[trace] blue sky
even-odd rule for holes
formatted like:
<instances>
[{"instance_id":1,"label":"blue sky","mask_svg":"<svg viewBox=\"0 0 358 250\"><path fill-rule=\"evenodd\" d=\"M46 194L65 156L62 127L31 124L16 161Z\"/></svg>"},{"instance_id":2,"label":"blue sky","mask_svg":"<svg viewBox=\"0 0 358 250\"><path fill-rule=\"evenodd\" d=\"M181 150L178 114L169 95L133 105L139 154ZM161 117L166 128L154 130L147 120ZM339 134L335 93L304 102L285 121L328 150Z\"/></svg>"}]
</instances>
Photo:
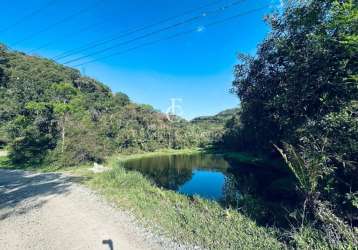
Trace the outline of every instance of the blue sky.
<instances>
[{"instance_id":1,"label":"blue sky","mask_svg":"<svg viewBox=\"0 0 358 250\"><path fill-rule=\"evenodd\" d=\"M238 98L229 92L233 78L233 68L237 61L238 52L254 54L259 43L263 40L269 29L262 17L273 9L272 0L253 1L225 0L221 1L207 0L153 0L149 1L139 0L80 0L76 1L56 0L44 8L51 0L3 0L0 21L0 41L15 49L46 57L52 58L64 52L106 39L110 39L119 34L175 16L179 17L150 29L139 31L125 37L79 53L57 61L61 63L84 56L89 56L81 60L68 64L69 67L92 60L101 59L89 64L76 67L87 75L101 81L111 87L113 91L120 91L128 94L133 101L152 105L157 109L164 111L169 107L171 98L182 98L183 117L190 119L197 116L214 114L228 108L236 107L239 103ZM250 14L210 27L206 24L246 12L261 7L265 8ZM137 40L135 38L175 24L179 24L174 27ZM169 40L165 37L188 30L197 31ZM137 46L141 48L129 52L102 59L102 57L121 52ZM17 22L33 11L42 8L39 12L24 21ZM90 55L114 45L119 45L112 49L96 55ZM184 13L209 4L212 5L183 16ZM146 42L161 41L149 46L140 47ZM198 17L193 21L186 21L193 17Z\"/></svg>"}]
</instances>

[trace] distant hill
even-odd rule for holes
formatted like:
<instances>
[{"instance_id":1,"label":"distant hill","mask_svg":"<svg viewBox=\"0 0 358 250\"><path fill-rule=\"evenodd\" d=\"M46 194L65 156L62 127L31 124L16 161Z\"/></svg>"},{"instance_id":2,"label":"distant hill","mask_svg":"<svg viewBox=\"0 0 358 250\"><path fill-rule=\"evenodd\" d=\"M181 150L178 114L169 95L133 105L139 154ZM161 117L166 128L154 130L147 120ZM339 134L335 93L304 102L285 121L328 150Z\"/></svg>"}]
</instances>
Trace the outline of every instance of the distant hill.
<instances>
[{"instance_id":1,"label":"distant hill","mask_svg":"<svg viewBox=\"0 0 358 250\"><path fill-rule=\"evenodd\" d=\"M210 128L222 128L225 126L226 122L230 120L233 116L238 114L239 112L239 108L234 108L232 109L228 109L221 112L215 115L211 116L203 116L195 118L190 121L193 124L201 126L203 128L209 129Z\"/></svg>"}]
</instances>

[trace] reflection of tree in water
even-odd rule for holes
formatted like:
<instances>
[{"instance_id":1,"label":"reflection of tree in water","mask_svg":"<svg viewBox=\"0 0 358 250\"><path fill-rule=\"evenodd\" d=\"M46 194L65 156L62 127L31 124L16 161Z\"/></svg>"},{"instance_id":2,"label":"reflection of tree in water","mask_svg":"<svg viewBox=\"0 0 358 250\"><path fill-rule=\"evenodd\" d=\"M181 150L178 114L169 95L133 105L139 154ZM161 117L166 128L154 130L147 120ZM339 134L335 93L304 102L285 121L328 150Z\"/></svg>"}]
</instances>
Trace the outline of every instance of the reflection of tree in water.
<instances>
[{"instance_id":1,"label":"reflection of tree in water","mask_svg":"<svg viewBox=\"0 0 358 250\"><path fill-rule=\"evenodd\" d=\"M238 202L240 198L241 194L239 191L237 181L234 175L227 173L226 175L225 182L223 188L223 197L219 202L221 203L225 206L229 206L238 207Z\"/></svg>"},{"instance_id":2,"label":"reflection of tree in water","mask_svg":"<svg viewBox=\"0 0 358 250\"><path fill-rule=\"evenodd\" d=\"M280 193L284 188L287 193L292 186L285 186L285 180L289 180L291 178L288 172L284 170L277 168L266 166L240 165L240 166L231 168L227 171L234 176L237 185L237 189L240 190L240 193L253 195L264 199L269 201L278 202L282 200L287 198L284 193ZM279 186L275 184L281 184Z\"/></svg>"},{"instance_id":3,"label":"reflection of tree in water","mask_svg":"<svg viewBox=\"0 0 358 250\"><path fill-rule=\"evenodd\" d=\"M292 181L288 181L291 177L284 171L266 166L238 165L235 167L228 169L228 177L224 186L224 201L225 206L231 206L241 209L239 210L254 219L260 224L265 225L275 223L283 226L287 226L287 213L297 200L293 187L285 184L286 183L293 183Z\"/></svg>"},{"instance_id":4,"label":"reflection of tree in water","mask_svg":"<svg viewBox=\"0 0 358 250\"><path fill-rule=\"evenodd\" d=\"M284 172L278 168L274 168L267 166L260 166L246 165L229 161L219 155L197 154L194 155L178 155L158 156L131 160L125 163L125 167L130 170L136 170L151 179L159 186L173 190L177 190L184 184L192 178L193 170L198 169L216 170L225 174L225 181L222 192L223 196L219 202L224 206L229 206L237 208L242 212L254 219L260 224L283 223L287 223L285 216L287 216L287 212L286 208L290 207L290 202L298 199L294 195L291 188L284 183L294 183L288 180L287 172Z\"/></svg>"},{"instance_id":5,"label":"reflection of tree in water","mask_svg":"<svg viewBox=\"0 0 358 250\"><path fill-rule=\"evenodd\" d=\"M138 171L154 181L157 185L168 189L175 190L192 178L192 173L193 169L209 169L226 170L229 166L227 162L220 156L200 154L196 154L194 155L177 155L159 156L142 158L128 161L124 165L126 169Z\"/></svg>"}]
</instances>

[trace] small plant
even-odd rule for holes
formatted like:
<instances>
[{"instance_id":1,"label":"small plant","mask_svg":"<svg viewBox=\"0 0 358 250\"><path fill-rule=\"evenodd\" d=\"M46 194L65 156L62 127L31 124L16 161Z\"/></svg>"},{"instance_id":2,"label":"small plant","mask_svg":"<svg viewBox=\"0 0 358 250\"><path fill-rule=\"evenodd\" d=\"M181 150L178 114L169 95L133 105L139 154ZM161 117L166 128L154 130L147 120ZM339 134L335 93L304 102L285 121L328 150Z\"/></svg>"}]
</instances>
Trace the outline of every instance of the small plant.
<instances>
[{"instance_id":1,"label":"small plant","mask_svg":"<svg viewBox=\"0 0 358 250\"><path fill-rule=\"evenodd\" d=\"M304 225L307 209L311 208L311 213L315 203L319 197L318 187L319 179L323 177L324 173L324 169L322 166L322 157L316 157L310 160L306 160L300 155L296 152L293 146L288 144L284 143L284 150L275 145L275 147L281 155L288 167L297 179L299 185L298 186L304 198L302 220L301 226Z\"/></svg>"},{"instance_id":2,"label":"small plant","mask_svg":"<svg viewBox=\"0 0 358 250\"><path fill-rule=\"evenodd\" d=\"M325 171L324 167L326 158L327 157L323 156L324 149L316 154L316 157L312 157L312 153L310 154L311 158L307 157L307 154L303 153L303 156L296 152L293 146L288 144L284 143L284 149L279 148L278 146L274 145L296 178L298 182L301 192L304 197L301 230L303 230L305 225L305 219L308 212L315 217L314 218L322 223L322 228L325 234L325 237L327 241L335 246L339 249L354 249L358 244L357 231L349 227L344 221L334 214L333 210L329 202L320 200L319 184L319 180L324 177Z\"/></svg>"}]
</instances>

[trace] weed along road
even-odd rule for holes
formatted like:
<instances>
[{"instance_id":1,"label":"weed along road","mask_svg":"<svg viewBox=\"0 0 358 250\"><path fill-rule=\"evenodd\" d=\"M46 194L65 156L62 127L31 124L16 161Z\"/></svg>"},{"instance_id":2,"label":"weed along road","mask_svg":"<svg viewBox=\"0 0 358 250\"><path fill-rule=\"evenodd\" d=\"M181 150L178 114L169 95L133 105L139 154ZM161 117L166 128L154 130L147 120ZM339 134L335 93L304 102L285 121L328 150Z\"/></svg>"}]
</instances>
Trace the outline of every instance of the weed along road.
<instances>
[{"instance_id":1,"label":"weed along road","mask_svg":"<svg viewBox=\"0 0 358 250\"><path fill-rule=\"evenodd\" d=\"M165 249L174 247L166 245L148 234L144 229L137 225L130 215L113 208L89 190L75 182L75 178L58 173L34 174L29 172L10 170L0 170L0 249L4 250L45 249L92 249L96 250L101 249Z\"/></svg>"}]
</instances>

